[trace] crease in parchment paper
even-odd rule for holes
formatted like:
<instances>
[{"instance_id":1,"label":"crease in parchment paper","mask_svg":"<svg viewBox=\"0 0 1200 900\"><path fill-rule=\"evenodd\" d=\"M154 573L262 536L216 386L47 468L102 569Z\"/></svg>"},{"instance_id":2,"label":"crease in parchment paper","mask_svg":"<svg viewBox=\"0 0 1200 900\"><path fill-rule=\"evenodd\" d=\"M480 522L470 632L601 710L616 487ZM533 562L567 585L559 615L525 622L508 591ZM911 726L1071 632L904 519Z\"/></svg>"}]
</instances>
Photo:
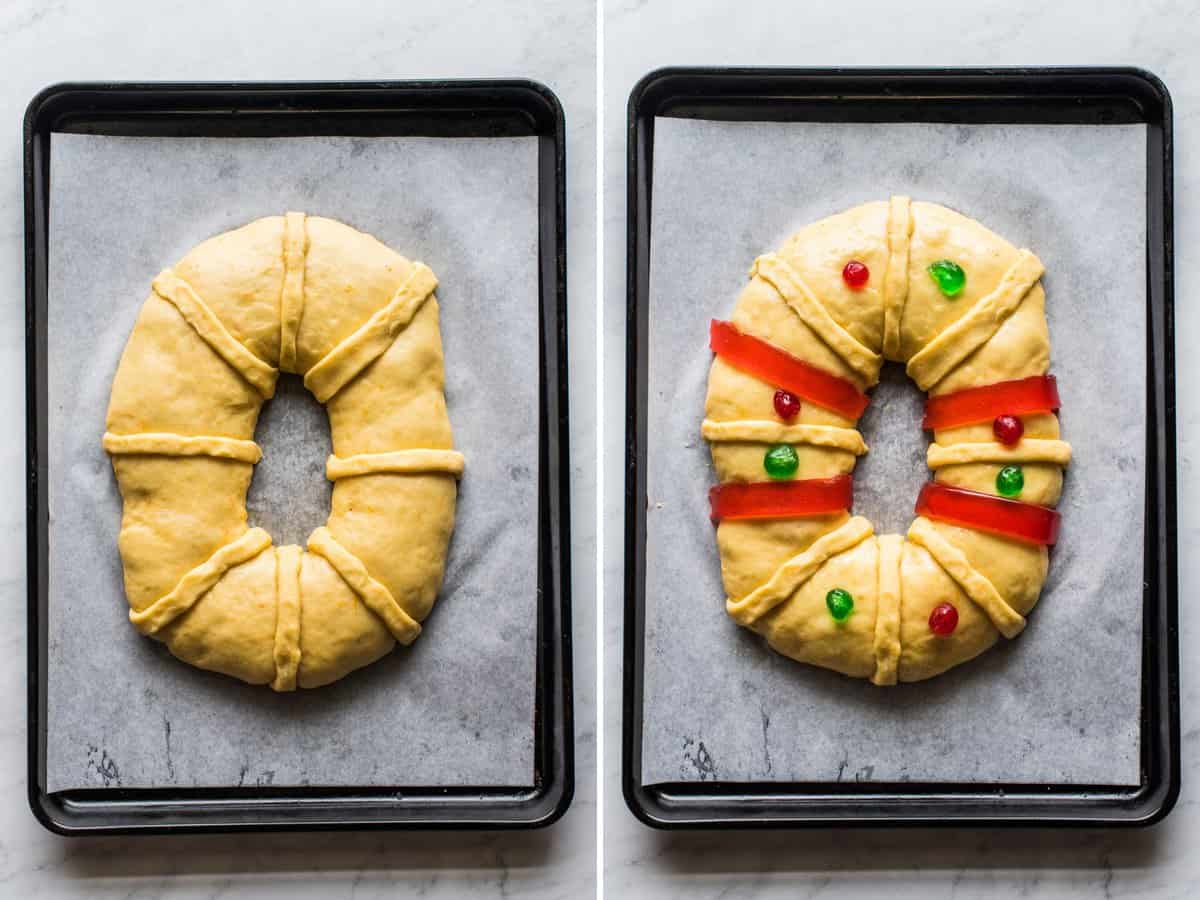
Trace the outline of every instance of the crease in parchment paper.
<instances>
[{"instance_id":1,"label":"crease in parchment paper","mask_svg":"<svg viewBox=\"0 0 1200 900\"><path fill-rule=\"evenodd\" d=\"M650 272L646 589L642 781L917 781L1138 784L1145 442L1145 127L910 124L739 123L659 118L655 124ZM1051 554L1049 578L1024 634L929 682L884 688L785 659L727 617L706 495L715 478L700 430L709 363L707 323L730 315L751 262L806 224L847 208L894 194L945 204L978 220L1017 246L1031 247L1044 262L1053 372L1058 377L1063 435L1075 448L1061 503L1063 535ZM856 468L855 510L871 517L879 533L906 529L918 487L926 478L919 391L891 366L862 425L871 453Z\"/></svg>"},{"instance_id":2,"label":"crease in parchment paper","mask_svg":"<svg viewBox=\"0 0 1200 900\"><path fill-rule=\"evenodd\" d=\"M533 784L538 452L537 144L535 138L132 138L56 134L52 136L48 328L50 529L47 788L267 785L528 785ZM154 275L202 240L257 218L290 210L336 218L373 235L407 257L425 262L437 273L448 404L455 445L467 457L444 584L420 640L328 687L282 695L187 666L129 625L116 544L122 506L108 460L100 446L113 371ZM248 497L251 522L269 528L277 544L301 540L328 515L329 489L322 470L329 437L323 411L295 380L284 378L277 398L266 406L256 436L266 452Z\"/></svg>"}]
</instances>

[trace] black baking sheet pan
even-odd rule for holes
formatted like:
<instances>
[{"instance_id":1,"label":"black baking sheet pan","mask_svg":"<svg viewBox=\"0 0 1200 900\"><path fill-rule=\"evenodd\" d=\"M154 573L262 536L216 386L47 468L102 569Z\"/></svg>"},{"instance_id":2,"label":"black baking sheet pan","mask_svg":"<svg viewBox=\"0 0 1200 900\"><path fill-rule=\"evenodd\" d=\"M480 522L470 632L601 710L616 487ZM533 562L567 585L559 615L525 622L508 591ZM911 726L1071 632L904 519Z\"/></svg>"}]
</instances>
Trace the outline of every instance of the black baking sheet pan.
<instances>
[{"instance_id":1,"label":"black baking sheet pan","mask_svg":"<svg viewBox=\"0 0 1200 900\"><path fill-rule=\"evenodd\" d=\"M628 807L646 824L660 828L974 824L1019 825L1147 825L1162 819L1174 805L1179 791L1179 755L1175 407L1174 385L1171 102L1165 86L1149 72L1127 68L913 69L852 69L670 68L650 73L632 90L628 110L625 631L623 703L623 790ZM1128 787L1051 784L761 782L721 781L642 783L643 680L645 620L648 327L652 175L656 116L736 121L1006 123L1145 124L1147 136L1146 183L1147 308L1146 481L1142 663L1140 784Z\"/></svg>"},{"instance_id":2,"label":"black baking sheet pan","mask_svg":"<svg viewBox=\"0 0 1200 900\"><path fill-rule=\"evenodd\" d=\"M551 824L567 809L573 792L573 739L571 678L565 233L565 152L563 111L555 95L544 86L524 79L337 83L117 83L61 84L46 89L30 102L24 124L26 275L27 546L28 562L28 778L30 807L42 825L61 834L393 828L531 828ZM46 792L46 711L48 559L57 550L49 545L47 481L47 336L48 209L51 132L135 136L275 137L316 135L482 137L538 137L539 394L538 609L533 786L243 787L192 789L93 789Z\"/></svg>"}]
</instances>

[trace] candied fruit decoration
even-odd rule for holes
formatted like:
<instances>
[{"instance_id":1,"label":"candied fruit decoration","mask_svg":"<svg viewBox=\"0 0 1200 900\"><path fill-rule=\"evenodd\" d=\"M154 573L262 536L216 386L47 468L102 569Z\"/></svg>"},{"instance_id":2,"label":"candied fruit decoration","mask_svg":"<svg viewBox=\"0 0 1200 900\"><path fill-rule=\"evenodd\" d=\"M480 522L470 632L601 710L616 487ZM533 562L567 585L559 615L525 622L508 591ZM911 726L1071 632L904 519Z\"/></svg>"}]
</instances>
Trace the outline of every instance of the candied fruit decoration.
<instances>
[{"instance_id":1,"label":"candied fruit decoration","mask_svg":"<svg viewBox=\"0 0 1200 900\"><path fill-rule=\"evenodd\" d=\"M773 400L775 411L783 421L792 421L799 415L801 407L800 399L792 393L782 389L775 392Z\"/></svg>"},{"instance_id":2,"label":"candied fruit decoration","mask_svg":"<svg viewBox=\"0 0 1200 900\"><path fill-rule=\"evenodd\" d=\"M1042 506L960 488L951 487L934 482L927 482L921 490L916 505L916 514L964 527L990 532L1033 544L1052 545L1056 542L1059 530L1060 516L1055 510Z\"/></svg>"},{"instance_id":3,"label":"candied fruit decoration","mask_svg":"<svg viewBox=\"0 0 1200 900\"><path fill-rule=\"evenodd\" d=\"M993 422L993 433L998 442L1006 446L1015 446L1020 440L1024 432L1024 425L1018 417L1011 415L999 415Z\"/></svg>"},{"instance_id":4,"label":"candied fruit decoration","mask_svg":"<svg viewBox=\"0 0 1200 900\"><path fill-rule=\"evenodd\" d=\"M731 483L715 486L709 491L710 515L713 521L724 519L770 519L797 518L837 513L849 509L852 504L852 477L847 474L831 478L796 480L784 482Z\"/></svg>"},{"instance_id":5,"label":"candied fruit decoration","mask_svg":"<svg viewBox=\"0 0 1200 900\"><path fill-rule=\"evenodd\" d=\"M1001 496L1011 498L1019 496L1024 486L1024 477L1022 467L1015 465L1007 465L1000 469L996 478L996 489Z\"/></svg>"},{"instance_id":6,"label":"candied fruit decoration","mask_svg":"<svg viewBox=\"0 0 1200 900\"><path fill-rule=\"evenodd\" d=\"M710 328L710 348L732 366L792 394L851 419L858 419L870 400L852 382L816 367L761 339L744 333L728 322L712 320Z\"/></svg>"},{"instance_id":7,"label":"candied fruit decoration","mask_svg":"<svg viewBox=\"0 0 1200 900\"><path fill-rule=\"evenodd\" d=\"M943 295L949 298L955 298L961 293L965 285L966 275L962 268L956 263L950 260L943 259L932 263L926 268L928 273Z\"/></svg>"},{"instance_id":8,"label":"candied fruit decoration","mask_svg":"<svg viewBox=\"0 0 1200 900\"><path fill-rule=\"evenodd\" d=\"M779 444L770 448L764 456L763 466L770 478L780 480L791 479L795 474L799 465L798 454L793 446L786 444Z\"/></svg>"},{"instance_id":9,"label":"candied fruit decoration","mask_svg":"<svg viewBox=\"0 0 1200 900\"><path fill-rule=\"evenodd\" d=\"M1055 377L1046 375L995 383L979 387L969 388L927 399L922 427L928 430L944 429L994 420L998 416L1015 416L1056 411L1061 407Z\"/></svg>"},{"instance_id":10,"label":"candied fruit decoration","mask_svg":"<svg viewBox=\"0 0 1200 900\"><path fill-rule=\"evenodd\" d=\"M852 595L843 588L833 588L826 595L826 606L833 619L838 622L844 622L853 611L854 603Z\"/></svg>"},{"instance_id":11,"label":"candied fruit decoration","mask_svg":"<svg viewBox=\"0 0 1200 900\"><path fill-rule=\"evenodd\" d=\"M847 262L842 272L842 278L846 285L853 290L860 290L866 286L870 276L869 268L865 264L858 260L852 260Z\"/></svg>"},{"instance_id":12,"label":"candied fruit decoration","mask_svg":"<svg viewBox=\"0 0 1200 900\"><path fill-rule=\"evenodd\" d=\"M933 608L929 617L929 627L934 634L941 637L950 636L956 629L958 624L959 616L956 608L951 603L942 603Z\"/></svg>"}]
</instances>

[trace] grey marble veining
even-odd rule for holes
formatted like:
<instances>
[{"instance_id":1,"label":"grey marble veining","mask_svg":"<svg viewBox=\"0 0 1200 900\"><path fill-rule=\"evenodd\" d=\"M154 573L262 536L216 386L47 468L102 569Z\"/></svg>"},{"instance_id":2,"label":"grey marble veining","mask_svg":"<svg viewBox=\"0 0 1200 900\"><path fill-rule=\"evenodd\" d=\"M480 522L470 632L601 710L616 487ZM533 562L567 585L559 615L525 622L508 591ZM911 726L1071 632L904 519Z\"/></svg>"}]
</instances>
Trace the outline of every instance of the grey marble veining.
<instances>
[{"instance_id":1,"label":"grey marble veining","mask_svg":"<svg viewBox=\"0 0 1200 900\"><path fill-rule=\"evenodd\" d=\"M1200 584L1200 561L1187 550L1200 534L1195 464L1200 436L1200 402L1195 393L1200 361L1189 349L1200 337L1200 316L1188 299L1200 284L1200 259L1192 248L1200 231L1200 163L1194 147L1200 132L1200 76L1193 62L1200 29L1191 4L1168 1L1100 7L1075 0L1052 4L1023 0L983 4L919 0L899 6L861 0L808 4L697 0L684 16L677 5L659 0L609 0L605 22L604 191L607 384L619 385L624 369L625 106L631 89L646 72L669 65L877 66L1080 65L1140 65L1162 77L1174 96L1176 132L1175 207L1180 559L1183 793L1168 821L1146 832L945 829L661 834L646 828L626 813L620 790L620 759L605 755L606 894L613 897L766 900L777 898L989 900L1019 896L1050 900L1123 897L1179 900L1200 896L1200 811L1194 798L1200 747L1199 691L1193 679L1200 622L1188 602ZM623 436L609 431L605 441L607 530L604 536L607 647L620 646ZM609 702L603 712L609 748L620 740L620 709ZM605 664L607 698L619 695L621 661L610 654ZM607 397L606 420L621 421L624 397L616 388Z\"/></svg>"},{"instance_id":2,"label":"grey marble veining","mask_svg":"<svg viewBox=\"0 0 1200 900\"><path fill-rule=\"evenodd\" d=\"M571 898L593 894L594 832L593 576L594 355L589 335L594 317L594 57L594 5L580 0L549 9L532 2L497 4L458 0L417 5L368 0L341 4L210 2L192 4L121 0L105 4L14 0L0 4L0 53L6 77L0 89L0 119L8 124L0 153L0 292L7 300L0 312L0 416L12 425L1 447L0 526L10 538L0 549L0 673L9 686L0 704L0 898L307 898L334 900L410 896ZM550 85L563 103L568 121L568 198L570 275L571 363L575 666L577 787L572 808L558 825L533 834L363 834L68 840L49 834L34 820L25 803L25 668L23 239L20 121L29 100L47 84L67 80L236 80L425 78L429 77L530 77Z\"/></svg>"}]
</instances>

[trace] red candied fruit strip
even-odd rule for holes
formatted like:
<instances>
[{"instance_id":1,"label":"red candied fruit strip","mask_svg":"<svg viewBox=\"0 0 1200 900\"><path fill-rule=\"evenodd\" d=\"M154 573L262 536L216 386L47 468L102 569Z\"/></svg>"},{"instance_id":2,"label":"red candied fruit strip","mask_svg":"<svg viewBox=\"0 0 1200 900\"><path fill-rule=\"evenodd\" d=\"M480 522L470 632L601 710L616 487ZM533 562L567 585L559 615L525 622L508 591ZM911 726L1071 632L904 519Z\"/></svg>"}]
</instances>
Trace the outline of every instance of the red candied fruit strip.
<instances>
[{"instance_id":1,"label":"red candied fruit strip","mask_svg":"<svg viewBox=\"0 0 1200 900\"><path fill-rule=\"evenodd\" d=\"M710 328L710 346L713 351L736 368L820 406L856 420L869 404L869 398L850 381L820 369L761 339L744 333L731 323L713 319Z\"/></svg>"},{"instance_id":2,"label":"red candied fruit strip","mask_svg":"<svg viewBox=\"0 0 1200 900\"><path fill-rule=\"evenodd\" d=\"M989 532L1031 543L1050 546L1056 543L1060 521L1060 514L1050 508L960 488L951 487L934 482L927 482L922 489L916 504L916 514L962 526Z\"/></svg>"},{"instance_id":3,"label":"red candied fruit strip","mask_svg":"<svg viewBox=\"0 0 1200 900\"><path fill-rule=\"evenodd\" d=\"M713 486L709 494L712 520L741 519L795 518L833 513L849 509L852 504L852 477L848 474L829 478L775 482L730 483Z\"/></svg>"},{"instance_id":4,"label":"red candied fruit strip","mask_svg":"<svg viewBox=\"0 0 1200 900\"><path fill-rule=\"evenodd\" d=\"M997 383L927 398L922 428L929 430L943 429L993 420L1000 415L1020 416L1024 414L1057 411L1060 405L1055 376L1045 375Z\"/></svg>"}]
</instances>

